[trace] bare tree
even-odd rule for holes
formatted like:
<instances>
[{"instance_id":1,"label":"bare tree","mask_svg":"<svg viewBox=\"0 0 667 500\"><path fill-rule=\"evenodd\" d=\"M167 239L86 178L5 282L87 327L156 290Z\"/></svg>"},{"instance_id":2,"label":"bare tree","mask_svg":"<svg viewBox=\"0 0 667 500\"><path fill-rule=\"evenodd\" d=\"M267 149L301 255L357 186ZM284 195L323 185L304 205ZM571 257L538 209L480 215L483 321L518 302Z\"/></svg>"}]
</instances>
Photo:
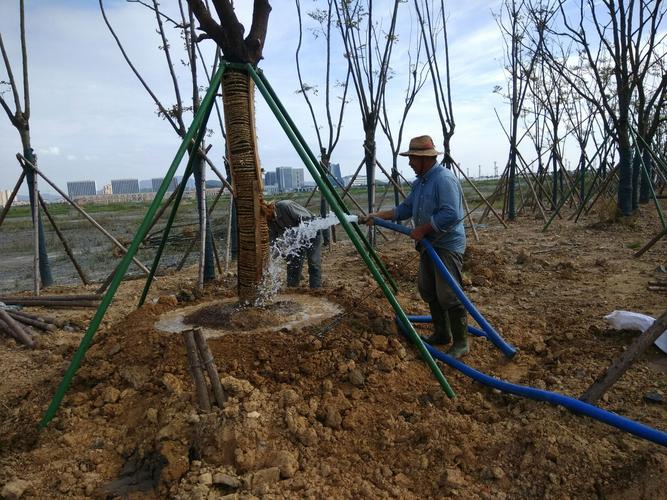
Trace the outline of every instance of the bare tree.
<instances>
[{"instance_id":1,"label":"bare tree","mask_svg":"<svg viewBox=\"0 0 667 500\"><path fill-rule=\"evenodd\" d=\"M444 0L437 2L430 0L413 0L420 28L432 83L434 98L443 136L444 157L443 161L450 169L453 162L450 142L455 130L455 124L451 91L448 36Z\"/></svg>"},{"instance_id":2,"label":"bare tree","mask_svg":"<svg viewBox=\"0 0 667 500\"><path fill-rule=\"evenodd\" d=\"M160 49L164 54L173 92L173 104L165 105L151 88L132 62L126 50L113 28L105 10L103 0L98 1L104 21L117 44L124 58L157 107L159 116L168 122L179 137L184 137L187 131L184 115L189 112L196 113L200 103L198 68L199 63L207 70L195 40L193 15L190 9L185 7L183 0L179 0L177 16L171 17L161 10L157 1L126 0L130 3L140 4L151 10L155 17L156 31L160 38ZM205 185L205 158L202 150L196 151L191 147L188 151L193 158L193 172L195 180L200 230L200 260L199 284L201 288L204 282L215 279L215 268L214 263L215 251L210 221L206 214ZM191 85L191 105L184 104L184 93L179 82L175 60L189 69ZM176 54L170 42L165 27L165 23L178 30L183 44L183 54Z\"/></svg>"},{"instance_id":3,"label":"bare tree","mask_svg":"<svg viewBox=\"0 0 667 500\"><path fill-rule=\"evenodd\" d=\"M665 10L662 0L631 0L620 2L613 0L580 0L576 3L559 0L559 10L563 31L554 30L555 34L569 39L575 43L589 69L589 76L583 77L568 65L554 64L576 91L610 119L619 155L619 178L617 204L622 215L630 215L633 211L633 194L638 176L633 179L631 132L631 114L633 99L638 83L655 64L655 57L664 58L664 51L659 51L656 44L661 39L656 35L661 31ZM596 86L598 91L594 94L589 91L590 85Z\"/></svg>"},{"instance_id":4,"label":"bare tree","mask_svg":"<svg viewBox=\"0 0 667 500\"><path fill-rule=\"evenodd\" d=\"M510 104L509 148L507 190L508 219L513 220L516 216L516 209L515 194L517 182L517 171L519 132L519 124L524 107L524 103L529 87L529 82L532 77L544 34L540 26L534 24L534 18L528 17L525 11L526 1L504 0L500 11L496 16L497 23L503 36L506 64L505 69L509 76L507 94ZM532 33L536 33L538 43L529 48L524 42Z\"/></svg>"},{"instance_id":5,"label":"bare tree","mask_svg":"<svg viewBox=\"0 0 667 500\"><path fill-rule=\"evenodd\" d=\"M239 251L238 256L238 289L240 301L254 301L259 295L259 289L268 252L268 231L265 218L261 214L262 190L262 177L258 154L255 128L254 85L251 76L242 69L228 68L223 77L222 88L225 123L227 137L227 156L231 170L237 210ZM271 8L267 0L255 0L251 26L248 35L244 37L244 28L237 18L232 3L227 0L211 0L212 5L219 20L214 19L210 10L202 0L187 0L205 34L199 39L212 38L221 50L226 60L235 63L247 63L255 66L261 60Z\"/></svg>"},{"instance_id":6,"label":"bare tree","mask_svg":"<svg viewBox=\"0 0 667 500\"><path fill-rule=\"evenodd\" d=\"M31 112L30 101L28 61L28 53L26 37L24 0L20 0L20 26L23 96L23 101L21 101L18 85L13 73L12 67L0 32L0 49L8 80L0 81L0 85L8 85L12 94L14 103L13 111L0 92L0 104L5 111L10 121L19 133L24 157L33 164L37 166L37 159L31 144L31 138L29 121ZM39 274L42 286L50 286L53 282L46 246L46 239L38 203L36 179L33 169L24 169L27 181L31 207L37 227L37 248L36 255L38 259Z\"/></svg>"},{"instance_id":7,"label":"bare tree","mask_svg":"<svg viewBox=\"0 0 667 500\"><path fill-rule=\"evenodd\" d=\"M407 44L408 72L404 81L403 104L399 109L393 99L388 104L386 91L382 97L382 112L379 123L388 141L392 155L391 178L394 189L394 205L398 205L400 201L399 194L401 194L400 185L400 176L398 168L398 158L401 147L404 129L407 118L417 96L428 80L429 74L429 63L425 48L423 33L424 28L419 28L419 33L415 36L412 32L412 21L409 38ZM392 124L393 116L392 109L397 109L398 117L396 121L398 130L394 129Z\"/></svg>"},{"instance_id":8,"label":"bare tree","mask_svg":"<svg viewBox=\"0 0 667 500\"><path fill-rule=\"evenodd\" d=\"M372 0L338 0L334 2L339 27L360 109L364 134L364 163L366 167L368 194L368 212L374 212L375 198L376 133L381 113L381 105L387 82L391 75L390 61L393 47L396 40L396 25L400 0L395 0L390 11L386 31L375 17L374 4ZM369 240L373 243L374 232L369 229Z\"/></svg>"},{"instance_id":9,"label":"bare tree","mask_svg":"<svg viewBox=\"0 0 667 500\"><path fill-rule=\"evenodd\" d=\"M320 153L320 163L326 172L330 172L330 163L335 148L339 141L345 107L348 101L347 96L350 81L351 67L345 63L346 68L344 81L336 81L332 72L337 65L332 66L332 31L335 27L333 0L326 0L326 8L318 8L307 13L308 17L316 22L316 26L313 30L314 38L323 38L325 46L324 107L325 121L321 117L321 113L316 112L314 98L319 95L318 84L304 82L302 71L301 50L303 43L303 25L301 5L300 0L295 0L299 26L299 39L295 56L297 72L300 87L298 91L304 98L309 110L316 134ZM328 208L325 198L321 195L320 202L320 213L323 218L328 214ZM323 230L325 245L330 241L330 230ZM342 94L336 96L332 95L334 88L338 88ZM327 126L324 132L322 124L323 120ZM332 102L336 98L338 102Z\"/></svg>"}]
</instances>

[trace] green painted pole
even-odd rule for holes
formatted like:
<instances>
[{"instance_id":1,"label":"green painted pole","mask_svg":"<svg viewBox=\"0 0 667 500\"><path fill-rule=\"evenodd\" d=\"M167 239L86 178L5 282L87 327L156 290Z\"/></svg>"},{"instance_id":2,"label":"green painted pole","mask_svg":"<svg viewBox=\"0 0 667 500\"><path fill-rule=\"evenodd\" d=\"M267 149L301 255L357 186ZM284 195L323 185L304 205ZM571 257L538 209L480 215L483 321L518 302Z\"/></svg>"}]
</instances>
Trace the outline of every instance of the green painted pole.
<instances>
[{"instance_id":1,"label":"green painted pole","mask_svg":"<svg viewBox=\"0 0 667 500\"><path fill-rule=\"evenodd\" d=\"M54 416L68 389L72 379L76 373L109 306L132 260L145 236L174 175L191 141L200 127L205 127L203 119L212 105L226 66L221 65L215 75L198 111L194 116L193 121L180 146L173 161L128 250L119 265L113 279L73 357L67 370L53 398L40 423L40 427L45 428Z\"/></svg>"},{"instance_id":2,"label":"green painted pole","mask_svg":"<svg viewBox=\"0 0 667 500\"><path fill-rule=\"evenodd\" d=\"M347 213L349 213L343 200L338 194L326 175L321 166L319 161L310 148L279 99L277 95L264 75L262 71L258 69L256 73L259 79L261 80L276 106L281 113L313 164L317 169L323 181L329 190L331 194L335 197L338 204ZM397 284L372 246L358 226L354 226L355 231L366 247L367 251L371 256L380 269L383 275L389 282L394 291L398 290Z\"/></svg>"},{"instance_id":3,"label":"green painted pole","mask_svg":"<svg viewBox=\"0 0 667 500\"><path fill-rule=\"evenodd\" d=\"M404 326L411 340L419 350L422 358L427 364L445 392L451 398L455 397L455 394L414 328L373 261L368 255L356 234L352 224L347 220L346 215L323 181L317 169L271 96L268 90L251 65L245 66L294 147L336 215L344 229L378 284Z\"/></svg>"},{"instance_id":4,"label":"green painted pole","mask_svg":"<svg viewBox=\"0 0 667 500\"><path fill-rule=\"evenodd\" d=\"M148 278L146 282L138 304L138 308L143 305L151 287L154 276L156 272L171 229L179 206L186 187L187 181L194 170L193 165L197 157L196 153L201 143L206 132L206 125L210 116L215 100L212 100L204 118L198 133L197 138L191 151L185 172L182 180L180 184L166 225L163 231L162 238L151 267Z\"/></svg>"}]
</instances>

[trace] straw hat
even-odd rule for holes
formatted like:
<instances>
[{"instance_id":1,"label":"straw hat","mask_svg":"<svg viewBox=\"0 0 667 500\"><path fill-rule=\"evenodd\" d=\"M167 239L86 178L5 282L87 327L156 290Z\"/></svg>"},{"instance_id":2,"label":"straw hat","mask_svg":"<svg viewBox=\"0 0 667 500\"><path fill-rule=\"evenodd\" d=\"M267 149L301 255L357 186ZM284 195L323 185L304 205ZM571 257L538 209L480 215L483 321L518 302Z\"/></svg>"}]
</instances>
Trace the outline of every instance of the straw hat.
<instances>
[{"instance_id":1,"label":"straw hat","mask_svg":"<svg viewBox=\"0 0 667 500\"><path fill-rule=\"evenodd\" d=\"M402 156L417 156L434 157L440 154L435 148L432 138L426 134L422 136L415 137L410 140L408 151L398 153Z\"/></svg>"}]
</instances>

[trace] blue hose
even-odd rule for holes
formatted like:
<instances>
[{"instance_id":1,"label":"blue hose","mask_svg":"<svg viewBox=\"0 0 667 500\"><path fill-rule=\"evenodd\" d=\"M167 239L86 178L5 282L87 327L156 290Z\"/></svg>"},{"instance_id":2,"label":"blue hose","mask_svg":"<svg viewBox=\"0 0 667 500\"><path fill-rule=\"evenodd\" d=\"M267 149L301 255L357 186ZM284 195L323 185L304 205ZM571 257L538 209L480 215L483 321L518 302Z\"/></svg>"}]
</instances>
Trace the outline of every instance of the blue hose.
<instances>
[{"instance_id":1,"label":"blue hose","mask_svg":"<svg viewBox=\"0 0 667 500\"><path fill-rule=\"evenodd\" d=\"M474 369L462 362L436 349L427 343L424 344L433 357L447 364L480 383L507 393L513 394L535 400L562 406L575 413L583 414L624 431L663 446L667 447L667 433L637 422L630 419L608 411L574 398L557 393L511 383L497 379ZM399 327L404 331L403 325L397 320Z\"/></svg>"},{"instance_id":2,"label":"blue hose","mask_svg":"<svg viewBox=\"0 0 667 500\"><path fill-rule=\"evenodd\" d=\"M408 319L415 323L432 323L432 317L427 315L407 315ZM478 337L482 337L487 338L487 336L485 332L471 325L467 326L468 333Z\"/></svg>"},{"instance_id":3,"label":"blue hose","mask_svg":"<svg viewBox=\"0 0 667 500\"><path fill-rule=\"evenodd\" d=\"M441 274L448 283L466 309L482 328L485 337L503 352L507 357L511 358L517 353L516 349L505 341L495 330L481 314L467 297L457 282L444 265L442 261L428 240L422 239L420 242L427 251ZM407 227L374 217L374 223L380 226L400 232L409 235L412 231Z\"/></svg>"}]
</instances>

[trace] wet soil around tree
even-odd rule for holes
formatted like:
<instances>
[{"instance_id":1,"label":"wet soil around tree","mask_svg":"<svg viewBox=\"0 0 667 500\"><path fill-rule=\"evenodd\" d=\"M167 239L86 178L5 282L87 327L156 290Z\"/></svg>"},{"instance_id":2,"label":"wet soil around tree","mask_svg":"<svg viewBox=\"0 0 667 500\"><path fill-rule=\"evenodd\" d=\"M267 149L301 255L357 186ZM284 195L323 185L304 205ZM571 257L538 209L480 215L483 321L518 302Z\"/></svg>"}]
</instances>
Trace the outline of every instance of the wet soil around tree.
<instances>
[{"instance_id":1,"label":"wet soil around tree","mask_svg":"<svg viewBox=\"0 0 667 500\"><path fill-rule=\"evenodd\" d=\"M323 251L324 281L322 290L296 289L289 292L321 297L337 304L342 312L320 323L299 328L248 333L236 321L272 326L293 315L289 303L260 313L246 311L236 315L223 301L233 301L235 292L233 275L208 285L203 295L193 294L197 268L161 278L153 287L148 304L136 310L143 280L123 283L56 415L45 430L37 427L95 311L86 309L58 310L26 309L58 317L65 327L47 334L36 334L36 349L20 348L12 339L0 337L0 490L21 493L23 498L223 498L437 498L663 498L667 483L667 449L548 403L530 401L487 388L444 365L440 367L458 396L449 400L412 345L395 328L394 313L352 245L345 240ZM640 218L620 223L600 223L593 217L576 225L559 219L548 232L541 232L542 221L526 217L504 228L492 223L479 229L480 243L470 239L464 270L465 291L492 325L520 352L511 361L485 340L473 338L466 364L502 379L578 397L637 336L636 332L611 330L602 317L618 308L658 316L667 306L667 294L646 289L650 281L664 278L660 266L667 264L667 241L662 241L640 259L633 258L634 251L660 230L656 213L645 207ZM222 408L199 412L182 337L155 329L160 316L183 307L214 301L221 302L189 319L195 322L223 321L232 330L224 336L208 339L227 398ZM598 404L603 408L667 431L667 356L651 346ZM407 313L429 314L416 289L417 255L411 242L400 234L378 239L381 257L400 286L398 299ZM55 287L49 293L79 293L93 288Z\"/></svg>"}]
</instances>

